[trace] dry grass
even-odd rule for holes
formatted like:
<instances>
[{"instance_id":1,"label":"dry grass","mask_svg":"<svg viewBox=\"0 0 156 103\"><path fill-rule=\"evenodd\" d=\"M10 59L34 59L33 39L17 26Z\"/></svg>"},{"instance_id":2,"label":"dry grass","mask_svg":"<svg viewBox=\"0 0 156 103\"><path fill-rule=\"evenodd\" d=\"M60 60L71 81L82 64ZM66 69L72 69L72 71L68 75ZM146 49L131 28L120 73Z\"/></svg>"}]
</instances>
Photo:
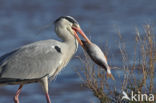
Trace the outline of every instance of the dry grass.
<instances>
[{"instance_id":1,"label":"dry grass","mask_svg":"<svg viewBox=\"0 0 156 103\"><path fill-rule=\"evenodd\" d=\"M127 102L121 100L122 94L121 96L123 90L130 95L130 91L134 90L137 94L139 90L140 93L145 93L150 94L152 93L156 95L156 86L154 86L155 63L156 61L156 53L155 38L152 29L150 25L145 25L144 28L145 32L141 35L138 29L136 29L136 37L133 42L135 42L135 47L131 49L133 53L133 57L130 57L126 49L126 45L123 41L122 39L123 39L122 35L118 32L119 38L120 38L118 47L119 47L120 54L122 58L121 65L120 67L115 67L119 69L114 69L112 70L114 75L115 75L116 80L115 81L109 80L105 77L105 73L103 69L101 69L91 61L86 53L85 54L85 58L80 59L83 65L83 66L80 72L78 73L84 82L84 84L83 85L90 89L97 98L99 99L100 103L123 103ZM117 75L115 71L121 71L124 73L122 74L118 73ZM109 51L106 51L107 55ZM129 58L133 58L134 59L129 59ZM142 103L144 102L139 102Z\"/></svg>"}]
</instances>

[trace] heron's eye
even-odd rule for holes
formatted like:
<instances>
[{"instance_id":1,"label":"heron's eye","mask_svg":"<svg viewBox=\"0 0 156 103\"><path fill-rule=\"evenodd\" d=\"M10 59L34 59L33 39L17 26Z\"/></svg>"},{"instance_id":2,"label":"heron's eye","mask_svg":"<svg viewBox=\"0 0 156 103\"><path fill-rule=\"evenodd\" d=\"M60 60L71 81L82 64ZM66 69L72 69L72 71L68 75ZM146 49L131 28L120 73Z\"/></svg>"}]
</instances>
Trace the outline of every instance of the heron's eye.
<instances>
[{"instance_id":1,"label":"heron's eye","mask_svg":"<svg viewBox=\"0 0 156 103\"><path fill-rule=\"evenodd\" d=\"M74 23L73 24L72 26L74 27L78 27L78 24Z\"/></svg>"}]
</instances>

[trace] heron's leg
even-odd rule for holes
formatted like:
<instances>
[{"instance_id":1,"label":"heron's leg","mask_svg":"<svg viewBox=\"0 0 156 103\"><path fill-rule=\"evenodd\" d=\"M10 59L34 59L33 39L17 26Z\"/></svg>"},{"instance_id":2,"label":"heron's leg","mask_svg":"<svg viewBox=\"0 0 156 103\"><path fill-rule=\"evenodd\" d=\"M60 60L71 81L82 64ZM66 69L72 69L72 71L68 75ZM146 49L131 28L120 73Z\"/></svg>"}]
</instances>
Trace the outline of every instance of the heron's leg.
<instances>
[{"instance_id":1,"label":"heron's leg","mask_svg":"<svg viewBox=\"0 0 156 103\"><path fill-rule=\"evenodd\" d=\"M49 78L45 77L41 80L41 84L45 93L46 97L47 103L51 103L51 102L48 91L48 79Z\"/></svg>"},{"instance_id":2,"label":"heron's leg","mask_svg":"<svg viewBox=\"0 0 156 103\"><path fill-rule=\"evenodd\" d=\"M51 101L48 93L46 93L46 95L47 103L51 103Z\"/></svg>"},{"instance_id":3,"label":"heron's leg","mask_svg":"<svg viewBox=\"0 0 156 103\"><path fill-rule=\"evenodd\" d=\"M14 102L17 103L19 103L19 99L18 98L21 92L22 87L24 86L22 85L20 85L18 89L14 98Z\"/></svg>"}]
</instances>

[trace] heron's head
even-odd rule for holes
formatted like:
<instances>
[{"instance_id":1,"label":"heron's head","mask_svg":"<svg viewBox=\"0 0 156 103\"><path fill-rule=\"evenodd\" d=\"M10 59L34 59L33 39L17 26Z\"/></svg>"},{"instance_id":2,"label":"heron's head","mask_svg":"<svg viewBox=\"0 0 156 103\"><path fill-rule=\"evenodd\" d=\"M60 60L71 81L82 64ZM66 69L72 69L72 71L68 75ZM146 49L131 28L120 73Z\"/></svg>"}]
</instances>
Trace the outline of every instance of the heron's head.
<instances>
[{"instance_id":1,"label":"heron's head","mask_svg":"<svg viewBox=\"0 0 156 103\"><path fill-rule=\"evenodd\" d=\"M58 33L59 34L63 34L64 31L63 30L65 30L69 32L70 32L71 36L72 35L77 39L81 46L83 46L83 44L80 39L78 35L77 36L77 32L81 34L85 40L89 43L91 43L91 42L84 33L80 27L79 24L73 17L69 16L62 16L60 17L56 20L55 20L54 24L55 22L55 28L56 32L62 32L63 33ZM62 30L63 31L60 30L58 30L58 28L62 28Z\"/></svg>"}]
</instances>

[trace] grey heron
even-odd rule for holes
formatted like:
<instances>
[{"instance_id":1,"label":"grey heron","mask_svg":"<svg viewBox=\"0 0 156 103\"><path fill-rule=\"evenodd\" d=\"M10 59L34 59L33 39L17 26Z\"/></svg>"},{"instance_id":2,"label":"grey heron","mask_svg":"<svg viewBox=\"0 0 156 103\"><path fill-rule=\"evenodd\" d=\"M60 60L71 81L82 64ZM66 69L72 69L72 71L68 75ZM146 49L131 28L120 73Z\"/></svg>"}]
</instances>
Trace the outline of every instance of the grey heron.
<instances>
[{"instance_id":1,"label":"grey heron","mask_svg":"<svg viewBox=\"0 0 156 103\"><path fill-rule=\"evenodd\" d=\"M49 80L52 80L68 63L77 50L78 46L78 41L82 47L83 45L78 36L77 33L78 32L82 35L87 42L90 43L90 41L85 35L81 29L78 23L73 17L69 16L61 16L54 22L55 26L55 31L58 36L62 39L62 41L52 40L54 39L44 40L25 45L6 54L0 57L0 85L20 85L18 89L14 98L14 103L19 103L19 99L18 98L20 94L22 88L24 84L36 82L40 82L42 86L46 96L47 103L51 103L51 101L48 92L48 84Z\"/></svg>"}]
</instances>

